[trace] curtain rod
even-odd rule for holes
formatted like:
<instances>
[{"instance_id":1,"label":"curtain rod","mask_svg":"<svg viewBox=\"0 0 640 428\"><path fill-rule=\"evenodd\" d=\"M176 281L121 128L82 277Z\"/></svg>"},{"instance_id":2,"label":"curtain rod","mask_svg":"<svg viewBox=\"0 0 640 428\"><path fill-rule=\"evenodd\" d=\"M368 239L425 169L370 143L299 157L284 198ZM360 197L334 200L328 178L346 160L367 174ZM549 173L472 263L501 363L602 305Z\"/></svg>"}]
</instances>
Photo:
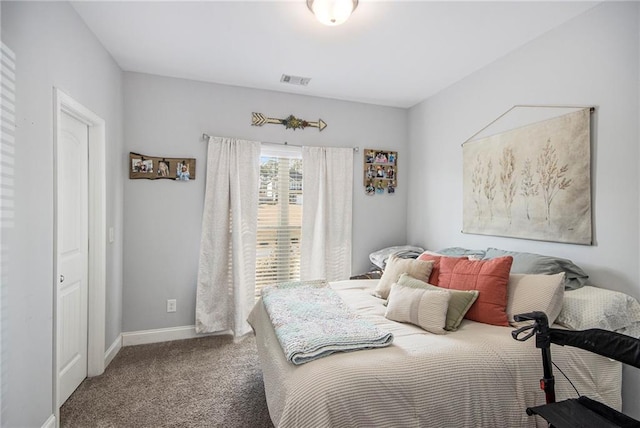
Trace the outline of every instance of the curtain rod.
<instances>
[{"instance_id":1,"label":"curtain rod","mask_svg":"<svg viewBox=\"0 0 640 428\"><path fill-rule=\"evenodd\" d=\"M286 142L261 142L267 144L282 145L296 147L303 147L302 145L290 144L289 143L285 141ZM208 140L214 136L212 136L206 133L202 133L202 139L204 140ZM352 148L354 152L359 152L359 146L356 146Z\"/></svg>"}]
</instances>

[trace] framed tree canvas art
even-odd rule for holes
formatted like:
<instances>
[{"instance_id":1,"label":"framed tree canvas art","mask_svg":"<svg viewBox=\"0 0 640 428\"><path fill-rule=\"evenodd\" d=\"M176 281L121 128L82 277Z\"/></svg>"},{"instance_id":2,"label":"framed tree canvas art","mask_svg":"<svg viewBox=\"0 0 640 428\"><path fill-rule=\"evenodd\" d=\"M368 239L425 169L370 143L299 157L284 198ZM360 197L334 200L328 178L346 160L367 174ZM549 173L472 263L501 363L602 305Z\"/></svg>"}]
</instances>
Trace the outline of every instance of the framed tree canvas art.
<instances>
[{"instance_id":1,"label":"framed tree canvas art","mask_svg":"<svg viewBox=\"0 0 640 428\"><path fill-rule=\"evenodd\" d=\"M484 138L468 142L463 145L463 233L480 234L589 245L592 241L591 200L590 108L581 110Z\"/></svg>"}]
</instances>

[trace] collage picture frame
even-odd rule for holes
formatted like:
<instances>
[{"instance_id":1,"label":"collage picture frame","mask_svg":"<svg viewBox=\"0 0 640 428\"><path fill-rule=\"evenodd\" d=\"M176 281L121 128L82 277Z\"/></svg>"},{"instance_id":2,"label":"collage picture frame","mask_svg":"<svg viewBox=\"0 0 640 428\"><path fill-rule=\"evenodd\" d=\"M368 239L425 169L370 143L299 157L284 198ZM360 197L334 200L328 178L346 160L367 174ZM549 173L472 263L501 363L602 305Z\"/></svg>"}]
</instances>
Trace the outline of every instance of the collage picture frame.
<instances>
[{"instance_id":1,"label":"collage picture frame","mask_svg":"<svg viewBox=\"0 0 640 428\"><path fill-rule=\"evenodd\" d=\"M178 158L160 157L143 155L138 153L130 152L129 157L129 179L168 179L180 181L186 181L195 180L196 176L196 158Z\"/></svg>"},{"instance_id":2,"label":"collage picture frame","mask_svg":"<svg viewBox=\"0 0 640 428\"><path fill-rule=\"evenodd\" d=\"M397 169L398 155L396 151L392 151L371 149L365 149L364 154L364 166L363 170L364 176L363 182L365 187L365 194L372 196L378 194L394 194L397 186Z\"/></svg>"}]
</instances>

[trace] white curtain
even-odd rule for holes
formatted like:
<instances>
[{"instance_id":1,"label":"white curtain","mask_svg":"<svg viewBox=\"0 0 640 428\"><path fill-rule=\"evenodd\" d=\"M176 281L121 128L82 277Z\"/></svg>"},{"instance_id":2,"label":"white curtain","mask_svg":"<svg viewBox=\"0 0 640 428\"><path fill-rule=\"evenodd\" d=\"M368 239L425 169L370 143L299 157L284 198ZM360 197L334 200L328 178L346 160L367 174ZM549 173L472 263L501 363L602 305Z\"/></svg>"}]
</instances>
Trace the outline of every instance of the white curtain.
<instances>
[{"instance_id":1,"label":"white curtain","mask_svg":"<svg viewBox=\"0 0 640 428\"><path fill-rule=\"evenodd\" d=\"M303 147L303 207L301 249L301 280L324 279L331 281L348 279L351 273L352 227L353 165L353 148Z\"/></svg>"},{"instance_id":2,"label":"white curtain","mask_svg":"<svg viewBox=\"0 0 640 428\"><path fill-rule=\"evenodd\" d=\"M207 171L196 301L196 329L197 333L231 331L237 338L252 330L246 320L255 300L256 233L257 225L260 143L227 138L211 137L208 144Z\"/></svg>"}]
</instances>

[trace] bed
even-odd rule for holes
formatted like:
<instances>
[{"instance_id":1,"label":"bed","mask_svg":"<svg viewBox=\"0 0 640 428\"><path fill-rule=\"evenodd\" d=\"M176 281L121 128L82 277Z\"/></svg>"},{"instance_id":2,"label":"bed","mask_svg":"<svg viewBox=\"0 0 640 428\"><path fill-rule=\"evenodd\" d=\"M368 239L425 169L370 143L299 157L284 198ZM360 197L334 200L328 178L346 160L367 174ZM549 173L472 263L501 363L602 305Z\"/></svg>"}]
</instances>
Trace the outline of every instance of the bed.
<instances>
[{"instance_id":1,"label":"bed","mask_svg":"<svg viewBox=\"0 0 640 428\"><path fill-rule=\"evenodd\" d=\"M395 322L385 318L385 307L382 300L372 295L378 279L333 282L329 284L350 308L382 329L394 333L392 345L383 348L337 353L300 365L294 365L286 359L262 301L257 302L248 319L255 332L258 352L262 368L267 402L272 421L278 428L297 427L521 427L547 426L541 418L527 416L525 408L544 403L544 395L538 386L542 371L539 351L535 347L534 341L518 342L511 338L512 327L490 325L464 319L457 330L443 334L433 334L411 324ZM553 345L553 360L572 381L579 392L616 409L621 410L621 364L576 348L564 348ZM556 389L558 399L578 396L571 385L557 372Z\"/></svg>"}]
</instances>

